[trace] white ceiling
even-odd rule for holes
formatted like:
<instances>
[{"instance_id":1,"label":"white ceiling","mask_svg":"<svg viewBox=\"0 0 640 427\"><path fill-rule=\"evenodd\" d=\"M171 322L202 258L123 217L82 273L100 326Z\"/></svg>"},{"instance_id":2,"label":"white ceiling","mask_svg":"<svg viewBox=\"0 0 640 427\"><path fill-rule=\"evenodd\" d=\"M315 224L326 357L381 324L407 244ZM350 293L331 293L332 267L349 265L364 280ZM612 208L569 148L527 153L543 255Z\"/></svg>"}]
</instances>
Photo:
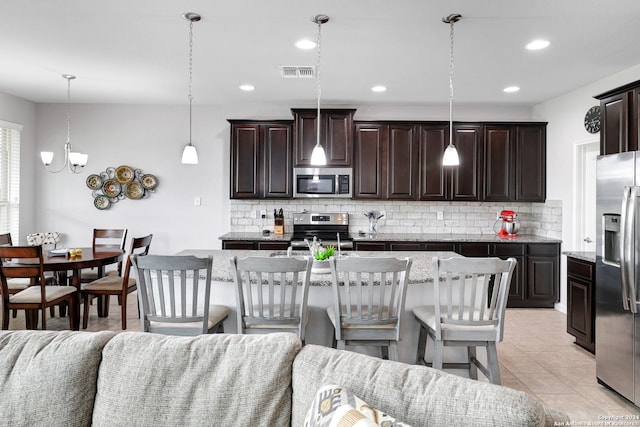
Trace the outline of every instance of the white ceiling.
<instances>
[{"instance_id":1,"label":"white ceiling","mask_svg":"<svg viewBox=\"0 0 640 427\"><path fill-rule=\"evenodd\" d=\"M316 50L302 51L293 46L299 38L317 39L317 28L309 18L321 12L331 18L322 28L322 105L418 105L447 103L448 99L449 27L440 20L450 13L462 13L462 20L455 25L455 102L467 103L529 105L545 101L640 63L640 0L322 0L233 0L225 2L206 0L4 0L0 1L0 91L40 103L66 102L66 81L60 76L66 73L78 76L72 83L72 103L187 104L188 85L188 22L181 17L184 12L199 12L203 20L194 24L193 104L283 104L315 107L316 84L314 79L283 79L278 71L281 65L316 65ZM543 51L526 51L523 46L535 37L551 40L551 46ZM247 94L237 88L242 83L252 83L257 89ZM377 83L389 87L386 93L372 93L370 88ZM517 84L522 90L514 94L504 94L502 88Z\"/></svg>"}]
</instances>

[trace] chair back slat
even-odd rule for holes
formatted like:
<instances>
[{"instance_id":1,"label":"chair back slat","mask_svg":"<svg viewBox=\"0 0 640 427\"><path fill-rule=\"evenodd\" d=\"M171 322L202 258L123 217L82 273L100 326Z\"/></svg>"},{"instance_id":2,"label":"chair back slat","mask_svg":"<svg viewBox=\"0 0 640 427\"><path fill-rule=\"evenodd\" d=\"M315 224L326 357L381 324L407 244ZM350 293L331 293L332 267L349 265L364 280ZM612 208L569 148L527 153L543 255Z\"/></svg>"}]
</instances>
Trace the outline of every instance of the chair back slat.
<instances>
[{"instance_id":1,"label":"chair back slat","mask_svg":"<svg viewBox=\"0 0 640 427\"><path fill-rule=\"evenodd\" d=\"M296 333L304 340L304 329L307 318L307 301L312 261L306 258L254 257L240 258L234 257L230 259L236 291L236 300L238 309L237 328L239 333L263 333L281 331L288 331Z\"/></svg>"},{"instance_id":2,"label":"chair back slat","mask_svg":"<svg viewBox=\"0 0 640 427\"><path fill-rule=\"evenodd\" d=\"M204 258L199 258L192 256L168 256L150 255L142 256L134 255L131 259L138 277L138 288L140 299L143 331L183 335L207 334L210 296L212 257Z\"/></svg>"},{"instance_id":3,"label":"chair back slat","mask_svg":"<svg viewBox=\"0 0 640 427\"><path fill-rule=\"evenodd\" d=\"M460 258L440 259L434 257L433 262L435 274L434 293L434 300L440 303L435 305L435 317L441 321L436 322L436 336L440 339L442 324L449 324L472 327L496 326L496 333L500 334L501 339L502 330L501 326L512 276L516 263L515 259L502 260L498 258Z\"/></svg>"},{"instance_id":4,"label":"chair back slat","mask_svg":"<svg viewBox=\"0 0 640 427\"><path fill-rule=\"evenodd\" d=\"M335 310L340 319L335 319L335 324L348 325L388 325L399 324L401 309L404 305L408 275L411 263L411 259L354 257L342 259L330 259ZM336 331L336 338L341 339L340 331Z\"/></svg>"}]
</instances>

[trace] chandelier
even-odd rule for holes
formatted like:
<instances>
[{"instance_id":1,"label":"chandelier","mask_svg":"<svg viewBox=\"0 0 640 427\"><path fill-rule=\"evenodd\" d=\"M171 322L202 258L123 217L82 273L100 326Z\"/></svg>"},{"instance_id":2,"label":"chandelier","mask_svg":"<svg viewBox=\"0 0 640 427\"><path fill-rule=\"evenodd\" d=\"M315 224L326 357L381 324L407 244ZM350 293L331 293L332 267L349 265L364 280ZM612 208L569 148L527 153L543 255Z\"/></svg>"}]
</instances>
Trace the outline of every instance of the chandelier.
<instances>
[{"instance_id":1,"label":"chandelier","mask_svg":"<svg viewBox=\"0 0 640 427\"><path fill-rule=\"evenodd\" d=\"M64 147L64 162L61 168L56 170L48 169L53 160L54 154L53 152L44 151L40 153L41 159L48 171L52 173L57 173L67 168L69 172L78 174L81 173L88 160L88 155L78 152L73 152L70 140L71 116L71 104L70 100L71 86L71 81L77 77L75 75L64 74L61 76L67 80L67 140Z\"/></svg>"}]
</instances>

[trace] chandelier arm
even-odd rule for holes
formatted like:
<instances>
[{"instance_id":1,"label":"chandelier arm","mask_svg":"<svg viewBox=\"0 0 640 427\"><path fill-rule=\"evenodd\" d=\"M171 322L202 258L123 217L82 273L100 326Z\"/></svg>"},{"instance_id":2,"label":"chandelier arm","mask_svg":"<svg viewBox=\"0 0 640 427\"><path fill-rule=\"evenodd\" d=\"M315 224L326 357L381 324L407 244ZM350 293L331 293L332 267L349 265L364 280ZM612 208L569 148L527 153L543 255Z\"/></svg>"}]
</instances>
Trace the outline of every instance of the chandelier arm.
<instances>
[{"instance_id":1,"label":"chandelier arm","mask_svg":"<svg viewBox=\"0 0 640 427\"><path fill-rule=\"evenodd\" d=\"M46 170L51 173L58 173L62 171L66 168L68 167L68 152L71 151L67 149L67 146L71 144L68 143L66 144L65 145L64 154L65 156L64 161L60 169L56 170L52 170L48 167L50 166L45 165Z\"/></svg>"}]
</instances>

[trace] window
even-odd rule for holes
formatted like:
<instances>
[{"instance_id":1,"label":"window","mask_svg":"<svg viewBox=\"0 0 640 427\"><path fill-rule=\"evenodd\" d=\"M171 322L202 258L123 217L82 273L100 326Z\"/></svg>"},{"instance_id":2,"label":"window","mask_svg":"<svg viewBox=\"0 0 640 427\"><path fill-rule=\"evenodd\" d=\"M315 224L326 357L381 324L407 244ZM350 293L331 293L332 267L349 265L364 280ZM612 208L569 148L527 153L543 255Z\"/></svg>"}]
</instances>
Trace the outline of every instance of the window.
<instances>
[{"instance_id":1,"label":"window","mask_svg":"<svg viewBox=\"0 0 640 427\"><path fill-rule=\"evenodd\" d=\"M10 232L14 242L18 241L20 235L19 222L20 182L20 134L23 126L12 123L0 121L0 233Z\"/></svg>"}]
</instances>

